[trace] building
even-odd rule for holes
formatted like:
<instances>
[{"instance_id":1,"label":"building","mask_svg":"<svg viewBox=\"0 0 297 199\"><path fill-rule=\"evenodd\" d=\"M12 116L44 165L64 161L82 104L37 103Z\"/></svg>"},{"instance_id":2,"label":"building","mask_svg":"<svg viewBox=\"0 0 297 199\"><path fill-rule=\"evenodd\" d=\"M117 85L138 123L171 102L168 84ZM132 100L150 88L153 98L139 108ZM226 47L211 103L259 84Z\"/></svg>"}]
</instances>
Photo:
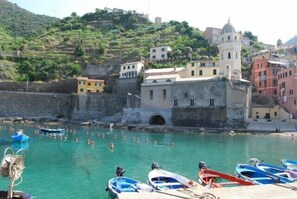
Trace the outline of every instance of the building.
<instances>
[{"instance_id":1,"label":"building","mask_svg":"<svg viewBox=\"0 0 297 199\"><path fill-rule=\"evenodd\" d=\"M241 79L241 69L240 52L241 44L238 35L229 21L222 30L221 41L219 45L220 54L224 56L219 62L213 61L190 62L186 68L194 67L194 69L188 69L177 71L177 68L172 70L164 69L163 73L153 71L144 73L144 81L141 85L141 108L136 110L124 109L124 122L135 123L148 123L152 125L162 125L206 127L244 127L249 114L249 110L251 95L250 82L246 80ZM203 72L199 77L199 70L210 67L210 74ZM221 71L221 75L214 75L214 69ZM185 72L185 77L181 75Z\"/></svg>"},{"instance_id":2,"label":"building","mask_svg":"<svg viewBox=\"0 0 297 199\"><path fill-rule=\"evenodd\" d=\"M134 78L138 76L141 72L142 71L144 66L144 62L142 61L138 61L140 62L133 62L121 64L120 74L120 78Z\"/></svg>"},{"instance_id":3,"label":"building","mask_svg":"<svg viewBox=\"0 0 297 199\"><path fill-rule=\"evenodd\" d=\"M278 85L278 91L279 95L278 97L279 101L279 105L285 109L288 113L292 114L293 118L297 120L297 66L292 66L294 67L282 68L282 69L278 71L277 75Z\"/></svg>"},{"instance_id":4,"label":"building","mask_svg":"<svg viewBox=\"0 0 297 199\"><path fill-rule=\"evenodd\" d=\"M172 49L168 46L162 46L158 47L154 47L150 49L150 60L153 61L162 60L166 60L168 57L168 53L172 51Z\"/></svg>"},{"instance_id":5,"label":"building","mask_svg":"<svg viewBox=\"0 0 297 199\"><path fill-rule=\"evenodd\" d=\"M219 52L220 52L219 59L219 64L220 68L219 75L221 77L226 77L227 79L240 80L242 76L241 71L241 47L242 45L240 39L240 33L236 32L235 28L231 25L230 20L228 20L228 23L224 25L224 26L221 32L220 39L220 43L218 44Z\"/></svg>"},{"instance_id":6,"label":"building","mask_svg":"<svg viewBox=\"0 0 297 199\"><path fill-rule=\"evenodd\" d=\"M169 68L153 69L149 69L144 71L144 80L150 76L164 76L171 75L175 75L179 74L177 75L181 77L181 78L185 78L187 77L187 73L186 68L182 67L175 67L173 68Z\"/></svg>"},{"instance_id":7,"label":"building","mask_svg":"<svg viewBox=\"0 0 297 199\"><path fill-rule=\"evenodd\" d=\"M221 32L222 29L210 27L207 27L204 32L204 38L209 45L216 45L220 43L219 36L220 38Z\"/></svg>"},{"instance_id":8,"label":"building","mask_svg":"<svg viewBox=\"0 0 297 199\"><path fill-rule=\"evenodd\" d=\"M214 77L218 76L219 66L219 62L215 60L200 60L196 61L192 61L188 63L187 64L186 68L187 72L187 77Z\"/></svg>"},{"instance_id":9,"label":"building","mask_svg":"<svg viewBox=\"0 0 297 199\"><path fill-rule=\"evenodd\" d=\"M104 85L104 80L90 79L89 79L86 77L78 77L77 80L78 85L77 88L77 93L80 94L94 93L98 93L103 92L105 84Z\"/></svg>"},{"instance_id":10,"label":"building","mask_svg":"<svg viewBox=\"0 0 297 199\"><path fill-rule=\"evenodd\" d=\"M272 54L272 56L270 53L266 53L258 56L254 58L252 65L252 69L253 73L252 78L253 85L256 93L263 94L267 95L272 97L275 102L275 104L278 104L278 82L277 73L283 68L287 67L289 63L282 61L276 56Z\"/></svg>"},{"instance_id":11,"label":"building","mask_svg":"<svg viewBox=\"0 0 297 199\"><path fill-rule=\"evenodd\" d=\"M162 22L162 18L160 17L156 17L155 20L155 24L161 24Z\"/></svg>"}]
</instances>

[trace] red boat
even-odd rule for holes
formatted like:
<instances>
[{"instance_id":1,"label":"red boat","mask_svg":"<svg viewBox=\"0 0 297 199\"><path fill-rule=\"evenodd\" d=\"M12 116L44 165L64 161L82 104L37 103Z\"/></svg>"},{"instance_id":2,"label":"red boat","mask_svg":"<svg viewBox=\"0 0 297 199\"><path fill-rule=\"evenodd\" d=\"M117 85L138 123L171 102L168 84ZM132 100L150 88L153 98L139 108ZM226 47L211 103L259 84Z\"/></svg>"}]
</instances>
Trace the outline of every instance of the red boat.
<instances>
[{"instance_id":1,"label":"red boat","mask_svg":"<svg viewBox=\"0 0 297 199\"><path fill-rule=\"evenodd\" d=\"M214 188L231 187L238 186L255 185L254 183L228 174L209 169L207 169L204 162L200 162L199 164L199 168L200 170L198 174L198 176L200 184L201 184L210 188Z\"/></svg>"}]
</instances>

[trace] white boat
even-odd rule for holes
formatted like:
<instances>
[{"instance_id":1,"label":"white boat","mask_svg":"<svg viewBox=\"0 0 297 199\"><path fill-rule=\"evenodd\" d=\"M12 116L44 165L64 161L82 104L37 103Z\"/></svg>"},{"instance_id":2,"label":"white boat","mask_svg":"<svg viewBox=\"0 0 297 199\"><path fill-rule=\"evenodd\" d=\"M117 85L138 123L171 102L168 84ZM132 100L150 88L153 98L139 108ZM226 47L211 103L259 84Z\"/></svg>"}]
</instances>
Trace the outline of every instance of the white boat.
<instances>
[{"instance_id":1,"label":"white boat","mask_svg":"<svg viewBox=\"0 0 297 199\"><path fill-rule=\"evenodd\" d=\"M149 183L154 189L159 190L173 189L186 188L190 188L197 185L197 183L181 175L168 171L160 169L157 163L153 163L151 168L152 168L148 175L148 179Z\"/></svg>"}]
</instances>

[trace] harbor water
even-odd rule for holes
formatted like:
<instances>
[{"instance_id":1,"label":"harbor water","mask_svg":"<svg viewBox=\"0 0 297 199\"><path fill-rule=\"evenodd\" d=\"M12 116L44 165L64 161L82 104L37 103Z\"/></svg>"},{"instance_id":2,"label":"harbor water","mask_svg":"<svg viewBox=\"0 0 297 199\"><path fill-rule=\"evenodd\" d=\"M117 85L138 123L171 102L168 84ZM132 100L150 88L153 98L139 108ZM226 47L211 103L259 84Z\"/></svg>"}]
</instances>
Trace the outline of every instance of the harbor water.
<instances>
[{"instance_id":1,"label":"harbor water","mask_svg":"<svg viewBox=\"0 0 297 199\"><path fill-rule=\"evenodd\" d=\"M284 158L297 160L297 138L280 134L257 133L259 134L243 133L230 134L221 132L216 133L198 132L185 133L171 132L155 132L135 131L101 128L93 126L60 126L70 130L61 138L40 134L36 125L27 125L3 124L0 130L0 155L2 160L4 151L8 147L12 147L16 150L21 147L25 149L24 153L25 161L25 169L22 175L24 181L14 189L29 192L35 199L49 199L55 198L64 199L75 198L100 199L108 198L108 194L105 190L107 181L115 175L116 166L122 166L125 170L125 176L133 178L142 182L147 182L147 176L153 162L158 163L163 169L178 173L190 179L197 180L198 166L199 161L205 161L210 168L231 174L233 174L237 163L248 163L250 158L257 158L271 164L280 165L279 160ZM9 127L16 129L21 128L30 138L29 143L17 144L11 144ZM0 190L8 188L9 180L0 178ZM113 142L114 149L109 148ZM79 142L74 142L76 137Z\"/></svg>"}]
</instances>

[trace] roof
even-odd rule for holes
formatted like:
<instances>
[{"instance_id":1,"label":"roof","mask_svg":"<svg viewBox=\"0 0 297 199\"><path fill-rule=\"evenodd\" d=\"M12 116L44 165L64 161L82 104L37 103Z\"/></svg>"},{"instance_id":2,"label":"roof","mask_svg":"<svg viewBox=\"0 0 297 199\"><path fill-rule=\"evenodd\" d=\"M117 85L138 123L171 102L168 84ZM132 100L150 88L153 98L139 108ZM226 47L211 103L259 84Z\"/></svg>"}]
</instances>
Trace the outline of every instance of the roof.
<instances>
[{"instance_id":1,"label":"roof","mask_svg":"<svg viewBox=\"0 0 297 199\"><path fill-rule=\"evenodd\" d=\"M175 68L168 68L154 69L149 69L144 72L147 73L162 73L169 72L178 71L176 72L181 71L186 69L183 67L177 67Z\"/></svg>"},{"instance_id":2,"label":"roof","mask_svg":"<svg viewBox=\"0 0 297 199\"><path fill-rule=\"evenodd\" d=\"M224 25L223 30L222 28L221 34L230 33L235 33L236 32L235 28L231 25L230 20L228 20L228 23Z\"/></svg>"},{"instance_id":3,"label":"roof","mask_svg":"<svg viewBox=\"0 0 297 199\"><path fill-rule=\"evenodd\" d=\"M269 60L268 62L272 64L278 64L283 66L287 66L290 64L282 61L275 61Z\"/></svg>"}]
</instances>

